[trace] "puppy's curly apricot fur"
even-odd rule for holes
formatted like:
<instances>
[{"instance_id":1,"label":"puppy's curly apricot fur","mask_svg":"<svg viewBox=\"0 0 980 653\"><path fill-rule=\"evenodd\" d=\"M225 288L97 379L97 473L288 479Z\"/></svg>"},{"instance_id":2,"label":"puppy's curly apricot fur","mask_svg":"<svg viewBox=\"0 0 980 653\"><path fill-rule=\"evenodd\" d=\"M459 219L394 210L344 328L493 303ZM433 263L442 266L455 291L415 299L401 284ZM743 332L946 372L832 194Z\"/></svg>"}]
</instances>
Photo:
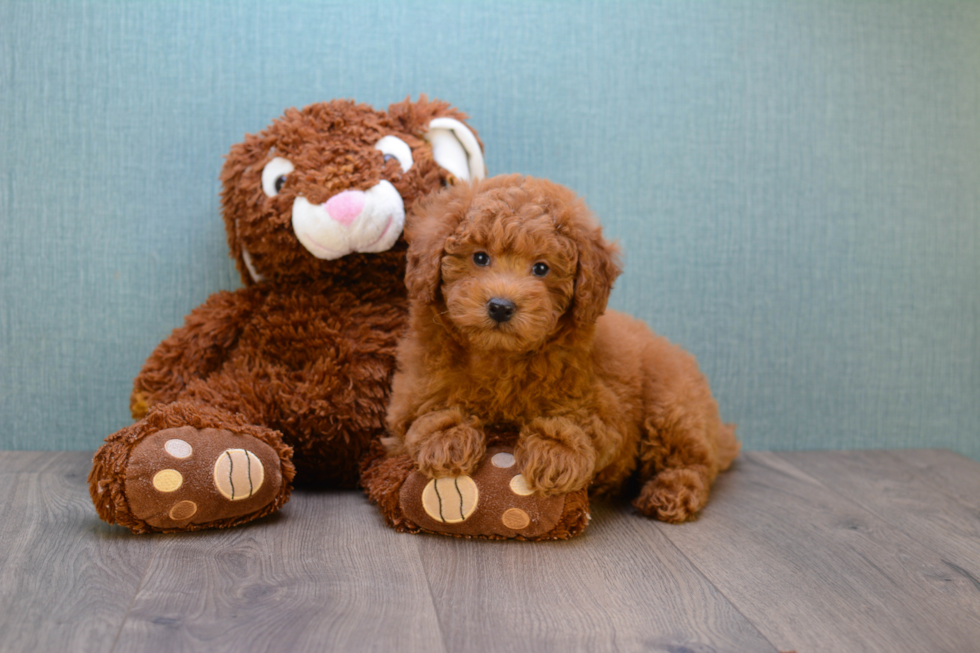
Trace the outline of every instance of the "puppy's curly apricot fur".
<instances>
[{"instance_id":1,"label":"puppy's curly apricot fur","mask_svg":"<svg viewBox=\"0 0 980 653\"><path fill-rule=\"evenodd\" d=\"M567 493L590 485L596 493L616 492L636 473L643 487L634 504L643 514L673 523L690 519L705 505L713 479L734 460L739 448L733 426L722 423L708 385L692 357L629 316L604 309L614 280L620 272L616 247L602 238L601 228L582 201L568 189L548 181L513 175L455 187L427 199L410 229L406 280L410 303L410 331L400 346L388 417L391 451L407 451L426 475L438 477L472 472L486 450L486 433L518 432L516 456L530 489L545 494Z\"/></svg>"}]
</instances>

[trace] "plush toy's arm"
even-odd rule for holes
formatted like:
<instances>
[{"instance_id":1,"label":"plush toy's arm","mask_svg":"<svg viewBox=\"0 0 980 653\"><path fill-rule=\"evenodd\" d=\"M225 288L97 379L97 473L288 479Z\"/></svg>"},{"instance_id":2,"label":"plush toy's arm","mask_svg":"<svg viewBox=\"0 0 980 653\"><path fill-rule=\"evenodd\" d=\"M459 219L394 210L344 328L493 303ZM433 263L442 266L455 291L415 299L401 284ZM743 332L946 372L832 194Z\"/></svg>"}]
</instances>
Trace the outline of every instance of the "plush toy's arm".
<instances>
[{"instance_id":1,"label":"plush toy's arm","mask_svg":"<svg viewBox=\"0 0 980 653\"><path fill-rule=\"evenodd\" d=\"M174 330L169 337L160 343L148 359L135 380L130 402L133 419L141 419L151 406L174 401L182 390L193 380L205 377L220 366L235 343L248 319L259 303L260 296L253 288L233 292L223 291L212 294L205 303L195 309L186 317L184 325Z\"/></svg>"}]
</instances>

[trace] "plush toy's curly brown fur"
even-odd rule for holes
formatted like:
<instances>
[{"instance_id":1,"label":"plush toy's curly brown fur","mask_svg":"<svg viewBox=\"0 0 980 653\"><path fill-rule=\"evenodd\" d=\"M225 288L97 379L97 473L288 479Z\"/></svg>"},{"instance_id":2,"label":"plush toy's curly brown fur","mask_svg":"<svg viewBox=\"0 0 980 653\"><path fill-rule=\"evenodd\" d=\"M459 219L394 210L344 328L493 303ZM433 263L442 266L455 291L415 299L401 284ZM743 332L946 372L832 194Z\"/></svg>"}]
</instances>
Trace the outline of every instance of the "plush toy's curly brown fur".
<instances>
[{"instance_id":1,"label":"plush toy's curly brown fur","mask_svg":"<svg viewBox=\"0 0 980 653\"><path fill-rule=\"evenodd\" d=\"M409 231L407 283L410 300L410 331L400 348L388 416L391 453L407 452L426 476L437 477L469 474L483 457L489 431L519 430L516 458L529 487L545 496L574 491L590 485L596 493L618 492L634 474L643 486L634 504L643 514L676 523L691 518L705 505L712 481L738 454L733 426L721 423L715 401L692 356L652 333L641 321L611 311L603 315L613 281L620 272L616 248L602 238L600 227L581 200L567 189L547 181L512 175L455 187L424 200ZM498 320L492 313L510 302L513 314Z\"/></svg>"},{"instance_id":2,"label":"plush toy's curly brown fur","mask_svg":"<svg viewBox=\"0 0 980 653\"><path fill-rule=\"evenodd\" d=\"M265 130L232 147L221 173L223 213L230 249L246 287L235 292L218 292L189 314L184 323L156 348L135 380L130 409L138 423L109 437L96 456L90 479L91 494L102 518L138 530L185 530L238 523L275 509L287 499L294 461L301 481L350 488L358 483L358 463L370 443L381 436L397 341L406 323L407 303L404 282L406 244L400 237L391 249L378 253L351 253L335 260L320 260L301 245L291 226L293 203L300 196L317 205L344 191L366 191L386 179L397 191L408 215L420 197L454 181L435 161L431 145L422 138L433 118L446 117L462 121L466 116L440 101L422 99L393 104L386 113L344 99L288 111ZM179 415L189 425L208 417L207 423L247 451L251 436L271 443L279 456L283 482L279 497L259 511L208 522L162 520L163 526L133 516L133 496L126 493L129 453L142 437L180 425ZM375 147L381 137L395 135L411 148L413 163L407 171ZM263 168L276 157L288 159L295 167L279 184L273 197L263 190ZM199 461L204 479L214 461ZM166 406L167 420L161 421L159 409ZM160 465L170 460L161 452Z\"/></svg>"}]
</instances>

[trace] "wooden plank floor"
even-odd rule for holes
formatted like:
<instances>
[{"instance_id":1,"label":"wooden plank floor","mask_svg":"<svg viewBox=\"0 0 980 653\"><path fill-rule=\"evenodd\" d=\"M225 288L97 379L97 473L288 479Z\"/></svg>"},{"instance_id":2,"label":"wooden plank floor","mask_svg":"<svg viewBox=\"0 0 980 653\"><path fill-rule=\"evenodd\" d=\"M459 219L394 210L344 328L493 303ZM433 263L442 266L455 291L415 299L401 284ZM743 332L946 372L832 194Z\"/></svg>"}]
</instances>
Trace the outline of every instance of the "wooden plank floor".
<instances>
[{"instance_id":1,"label":"wooden plank floor","mask_svg":"<svg viewBox=\"0 0 980 653\"><path fill-rule=\"evenodd\" d=\"M374 508L358 492L298 493L279 514L239 529L179 535L136 536L98 521L84 485L91 455L83 453L0 452L0 487L6 499L0 506L0 651L422 651L661 651L666 653L867 651L898 652L980 651L980 464L944 450L747 453L718 481L712 502L698 521L679 526L651 522L618 505L594 505L592 523L583 537L560 543L484 542L399 534L385 528Z\"/></svg>"}]
</instances>

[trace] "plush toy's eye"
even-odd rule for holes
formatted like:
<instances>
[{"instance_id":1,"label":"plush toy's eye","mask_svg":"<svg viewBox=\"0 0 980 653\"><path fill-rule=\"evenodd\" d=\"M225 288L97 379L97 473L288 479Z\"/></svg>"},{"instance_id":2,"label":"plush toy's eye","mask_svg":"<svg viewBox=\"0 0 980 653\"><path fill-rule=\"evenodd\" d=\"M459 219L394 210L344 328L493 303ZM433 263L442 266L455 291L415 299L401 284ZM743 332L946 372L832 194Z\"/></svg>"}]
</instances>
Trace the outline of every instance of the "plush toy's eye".
<instances>
[{"instance_id":1,"label":"plush toy's eye","mask_svg":"<svg viewBox=\"0 0 980 653\"><path fill-rule=\"evenodd\" d=\"M413 166L413 161L411 149L404 141L397 137L391 135L383 137L375 146L375 149L381 151L384 156L384 162L386 163L394 158L398 161L403 173L408 171Z\"/></svg>"},{"instance_id":2,"label":"plush toy's eye","mask_svg":"<svg viewBox=\"0 0 980 653\"><path fill-rule=\"evenodd\" d=\"M534 275L539 277L543 277L547 275L550 269L548 265L542 262L538 262L532 267L532 271Z\"/></svg>"},{"instance_id":3,"label":"plush toy's eye","mask_svg":"<svg viewBox=\"0 0 980 653\"><path fill-rule=\"evenodd\" d=\"M277 157L267 163L262 172L262 187L265 194L269 197L273 197L277 195L285 182L287 177L294 169L293 164L285 158Z\"/></svg>"},{"instance_id":4,"label":"plush toy's eye","mask_svg":"<svg viewBox=\"0 0 980 653\"><path fill-rule=\"evenodd\" d=\"M489 265L490 261L489 255L484 252L476 252L473 256L473 260L476 265L481 266L485 266Z\"/></svg>"}]
</instances>

